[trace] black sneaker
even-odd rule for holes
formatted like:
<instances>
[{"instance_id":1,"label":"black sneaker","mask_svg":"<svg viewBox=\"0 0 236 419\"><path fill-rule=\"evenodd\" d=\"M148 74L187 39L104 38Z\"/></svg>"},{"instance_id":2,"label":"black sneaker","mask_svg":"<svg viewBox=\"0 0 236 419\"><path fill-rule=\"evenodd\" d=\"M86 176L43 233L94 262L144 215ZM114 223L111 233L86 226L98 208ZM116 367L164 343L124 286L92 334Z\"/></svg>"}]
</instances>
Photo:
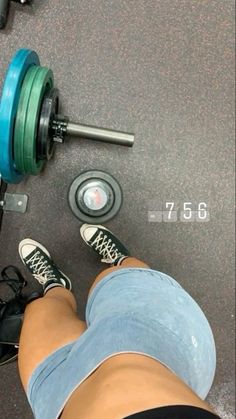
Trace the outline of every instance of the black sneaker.
<instances>
[{"instance_id":1,"label":"black sneaker","mask_svg":"<svg viewBox=\"0 0 236 419\"><path fill-rule=\"evenodd\" d=\"M59 286L71 290L72 287L69 278L62 273L53 262L49 253L45 247L39 243L31 239L28 238L21 241L19 245L19 253L22 261L27 267L36 280L42 285L45 293L50 289Z\"/></svg>"},{"instance_id":2,"label":"black sneaker","mask_svg":"<svg viewBox=\"0 0 236 419\"><path fill-rule=\"evenodd\" d=\"M99 225L95 225L83 224L80 229L81 236L88 246L90 246L98 255L102 257L101 262L109 264L118 265L123 260L130 255L129 251L125 247L117 238L114 234L103 226Z\"/></svg>"}]
</instances>

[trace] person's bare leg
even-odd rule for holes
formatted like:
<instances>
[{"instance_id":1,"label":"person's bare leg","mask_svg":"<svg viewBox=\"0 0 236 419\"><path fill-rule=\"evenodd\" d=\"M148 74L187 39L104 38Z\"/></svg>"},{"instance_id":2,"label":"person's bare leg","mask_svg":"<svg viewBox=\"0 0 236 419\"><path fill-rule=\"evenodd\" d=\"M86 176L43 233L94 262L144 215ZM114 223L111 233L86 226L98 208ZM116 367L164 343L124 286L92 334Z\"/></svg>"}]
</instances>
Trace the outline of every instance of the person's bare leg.
<instances>
[{"instance_id":1,"label":"person's bare leg","mask_svg":"<svg viewBox=\"0 0 236 419\"><path fill-rule=\"evenodd\" d=\"M80 320L76 313L77 305L73 294L68 290L61 287L55 287L48 291L45 296L34 301L27 306L25 313L23 325L20 339L18 364L21 380L25 390L30 377L34 369L49 355L59 348L75 340L82 335L86 328L85 322Z\"/></svg>"},{"instance_id":2,"label":"person's bare leg","mask_svg":"<svg viewBox=\"0 0 236 419\"><path fill-rule=\"evenodd\" d=\"M19 367L20 375L24 388L26 389L29 379L34 369L48 356L58 349L75 340L86 330L86 326L85 322L81 321L76 314L77 306L75 299L71 291L72 286L70 280L57 266L53 261L49 252L42 244L29 238L21 241L19 245L19 253L22 261L34 278L43 288L44 296L34 301L28 305L25 312L23 325L20 338L19 351Z\"/></svg>"},{"instance_id":3,"label":"person's bare leg","mask_svg":"<svg viewBox=\"0 0 236 419\"><path fill-rule=\"evenodd\" d=\"M133 257L128 257L124 259L119 266L115 266L113 267L107 268L100 273L98 275L95 279L95 280L89 292L89 294L90 294L96 285L105 277L112 272L122 269L127 268L146 268L146 269L150 268L146 263L140 260Z\"/></svg>"}]
</instances>

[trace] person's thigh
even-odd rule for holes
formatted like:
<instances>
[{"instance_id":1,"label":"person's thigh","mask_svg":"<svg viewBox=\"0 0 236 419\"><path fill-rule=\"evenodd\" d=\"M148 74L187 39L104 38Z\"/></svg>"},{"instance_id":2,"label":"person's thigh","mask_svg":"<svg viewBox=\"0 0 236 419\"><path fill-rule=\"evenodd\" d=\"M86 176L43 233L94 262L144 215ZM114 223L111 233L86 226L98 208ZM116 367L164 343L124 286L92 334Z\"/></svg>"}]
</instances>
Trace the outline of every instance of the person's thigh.
<instances>
[{"instance_id":1,"label":"person's thigh","mask_svg":"<svg viewBox=\"0 0 236 419\"><path fill-rule=\"evenodd\" d=\"M34 369L49 355L61 347L79 338L86 329L86 324L77 317L76 310L76 302L71 292L61 288L55 288L49 292L46 296L35 301L28 305L25 312L23 325L20 338L18 363L21 378L24 388L26 389L29 379Z\"/></svg>"},{"instance_id":2,"label":"person's thigh","mask_svg":"<svg viewBox=\"0 0 236 419\"><path fill-rule=\"evenodd\" d=\"M113 320L111 327L121 339L118 348L116 339L111 340L116 346L113 352L133 352L146 354L156 359L174 372L201 397L205 398L209 391L215 374L216 356L214 338L209 323L199 306L192 298L174 279L163 273L149 269L138 268L134 269L129 267L117 272L113 272L106 276L102 281L98 283L89 297L86 308L86 323L91 327Z\"/></svg>"}]
</instances>

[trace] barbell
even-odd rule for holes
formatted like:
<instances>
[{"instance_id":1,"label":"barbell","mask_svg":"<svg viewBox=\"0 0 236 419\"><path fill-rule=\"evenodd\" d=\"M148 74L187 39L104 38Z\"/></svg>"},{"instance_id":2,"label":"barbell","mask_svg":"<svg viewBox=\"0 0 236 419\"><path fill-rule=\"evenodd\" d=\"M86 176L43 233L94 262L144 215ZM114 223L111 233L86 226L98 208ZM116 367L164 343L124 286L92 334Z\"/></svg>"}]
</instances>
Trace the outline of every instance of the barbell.
<instances>
[{"instance_id":1,"label":"barbell","mask_svg":"<svg viewBox=\"0 0 236 419\"><path fill-rule=\"evenodd\" d=\"M131 147L134 143L134 134L122 132L75 123L60 114L59 91L55 88L53 73L49 68L41 66L39 58L36 52L26 49L20 49L13 58L8 68L3 86L0 107L0 174L3 180L8 183L19 183L27 175L38 175L52 156L56 144L64 142L66 137L76 137Z\"/></svg>"}]
</instances>

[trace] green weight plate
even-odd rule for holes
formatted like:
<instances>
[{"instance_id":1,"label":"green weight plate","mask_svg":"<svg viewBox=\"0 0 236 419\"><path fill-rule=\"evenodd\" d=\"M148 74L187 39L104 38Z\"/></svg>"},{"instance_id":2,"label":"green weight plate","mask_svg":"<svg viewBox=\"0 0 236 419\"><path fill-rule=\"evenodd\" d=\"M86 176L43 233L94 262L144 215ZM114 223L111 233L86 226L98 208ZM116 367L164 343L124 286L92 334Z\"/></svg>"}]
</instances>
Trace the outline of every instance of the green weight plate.
<instances>
[{"instance_id":1,"label":"green weight plate","mask_svg":"<svg viewBox=\"0 0 236 419\"><path fill-rule=\"evenodd\" d=\"M41 67L39 71L36 75L34 80L29 99L26 120L24 140L24 165L26 173L37 175L42 170L46 160L37 160L37 138L39 121L40 113L44 96L49 90L53 88L53 75L52 71L47 68Z\"/></svg>"},{"instance_id":2,"label":"green weight plate","mask_svg":"<svg viewBox=\"0 0 236 419\"><path fill-rule=\"evenodd\" d=\"M37 74L41 67L35 66L29 69L25 77L22 85L18 107L17 112L14 133L14 159L17 170L22 173L26 173L24 165L24 143L25 131L26 119L31 91L32 89L33 83Z\"/></svg>"}]
</instances>

